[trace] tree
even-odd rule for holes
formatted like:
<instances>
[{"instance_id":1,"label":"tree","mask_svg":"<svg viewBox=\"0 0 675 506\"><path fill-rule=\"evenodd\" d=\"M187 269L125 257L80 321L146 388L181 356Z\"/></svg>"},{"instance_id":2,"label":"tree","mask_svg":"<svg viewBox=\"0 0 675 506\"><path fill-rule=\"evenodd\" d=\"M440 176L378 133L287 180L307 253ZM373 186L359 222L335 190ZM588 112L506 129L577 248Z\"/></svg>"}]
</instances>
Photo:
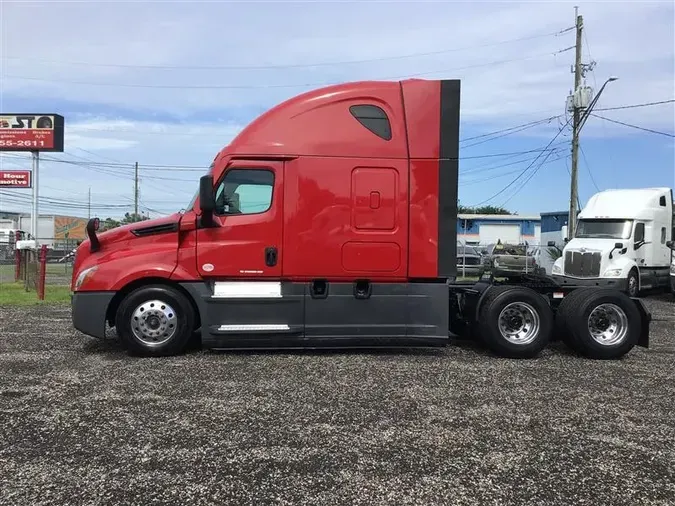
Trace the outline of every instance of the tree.
<instances>
[{"instance_id":1,"label":"tree","mask_svg":"<svg viewBox=\"0 0 675 506\"><path fill-rule=\"evenodd\" d=\"M134 213L130 213L129 212L125 213L124 217L121 222L121 224L125 224L134 223L146 220L150 219L149 218L148 216L140 215Z\"/></svg>"},{"instance_id":2,"label":"tree","mask_svg":"<svg viewBox=\"0 0 675 506\"><path fill-rule=\"evenodd\" d=\"M489 205L476 207L469 207L461 205L458 200L458 214L484 214L507 215L511 215L516 214L504 208L496 206Z\"/></svg>"},{"instance_id":3,"label":"tree","mask_svg":"<svg viewBox=\"0 0 675 506\"><path fill-rule=\"evenodd\" d=\"M117 220L109 217L105 219L102 223L102 230L109 230L124 225L138 222L150 219L148 216L135 214L127 212L121 220Z\"/></svg>"},{"instance_id":4,"label":"tree","mask_svg":"<svg viewBox=\"0 0 675 506\"><path fill-rule=\"evenodd\" d=\"M102 230L109 230L120 226L120 221L109 217L105 219L101 225Z\"/></svg>"}]
</instances>

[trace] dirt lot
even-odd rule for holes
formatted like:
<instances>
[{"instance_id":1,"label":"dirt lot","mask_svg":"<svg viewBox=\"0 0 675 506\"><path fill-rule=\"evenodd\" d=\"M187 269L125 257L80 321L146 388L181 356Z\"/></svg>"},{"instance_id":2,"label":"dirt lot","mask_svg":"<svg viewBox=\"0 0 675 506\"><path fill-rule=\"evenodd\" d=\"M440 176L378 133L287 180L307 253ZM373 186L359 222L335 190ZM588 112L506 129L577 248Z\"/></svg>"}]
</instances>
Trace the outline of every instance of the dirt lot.
<instances>
[{"instance_id":1,"label":"dirt lot","mask_svg":"<svg viewBox=\"0 0 675 506\"><path fill-rule=\"evenodd\" d=\"M675 504L675 306L669 297L651 297L647 301L655 317L651 350L636 349L623 360L614 362L589 361L570 355L563 346L553 345L541 358L531 361L502 360L465 344L434 352L264 353L218 353L197 351L172 359L131 359L112 342L89 339L71 329L69 307L0 308L0 395L0 504L13 506L51 504L213 504L420 505L555 504L628 505Z\"/></svg>"}]
</instances>

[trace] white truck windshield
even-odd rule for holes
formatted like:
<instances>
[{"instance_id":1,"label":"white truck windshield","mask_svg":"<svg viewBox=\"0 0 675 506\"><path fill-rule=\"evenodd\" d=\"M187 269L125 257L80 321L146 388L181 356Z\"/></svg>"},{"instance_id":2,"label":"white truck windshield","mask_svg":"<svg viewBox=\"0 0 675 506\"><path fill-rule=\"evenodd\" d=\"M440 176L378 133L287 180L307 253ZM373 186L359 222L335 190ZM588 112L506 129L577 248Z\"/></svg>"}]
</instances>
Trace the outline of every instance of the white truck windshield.
<instances>
[{"instance_id":1,"label":"white truck windshield","mask_svg":"<svg viewBox=\"0 0 675 506\"><path fill-rule=\"evenodd\" d=\"M575 237L580 238L598 238L621 239L629 239L631 235L633 220L611 219L581 219L578 223Z\"/></svg>"}]
</instances>

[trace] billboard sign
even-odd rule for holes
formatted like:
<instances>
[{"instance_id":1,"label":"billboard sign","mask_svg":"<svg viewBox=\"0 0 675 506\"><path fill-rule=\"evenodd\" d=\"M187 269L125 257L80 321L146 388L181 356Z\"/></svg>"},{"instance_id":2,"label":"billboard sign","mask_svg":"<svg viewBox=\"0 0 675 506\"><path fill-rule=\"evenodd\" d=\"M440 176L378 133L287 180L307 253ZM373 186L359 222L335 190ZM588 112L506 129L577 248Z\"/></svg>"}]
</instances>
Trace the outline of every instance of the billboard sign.
<instances>
[{"instance_id":1,"label":"billboard sign","mask_svg":"<svg viewBox=\"0 0 675 506\"><path fill-rule=\"evenodd\" d=\"M64 117L56 114L26 114L0 113L0 151L31 151L64 152Z\"/></svg>"},{"instance_id":2,"label":"billboard sign","mask_svg":"<svg viewBox=\"0 0 675 506\"><path fill-rule=\"evenodd\" d=\"M0 170L0 188L32 188L31 170Z\"/></svg>"},{"instance_id":3,"label":"billboard sign","mask_svg":"<svg viewBox=\"0 0 675 506\"><path fill-rule=\"evenodd\" d=\"M55 240L75 239L80 240L84 240L86 237L86 226L88 219L65 216L56 216L54 220L54 236Z\"/></svg>"}]
</instances>

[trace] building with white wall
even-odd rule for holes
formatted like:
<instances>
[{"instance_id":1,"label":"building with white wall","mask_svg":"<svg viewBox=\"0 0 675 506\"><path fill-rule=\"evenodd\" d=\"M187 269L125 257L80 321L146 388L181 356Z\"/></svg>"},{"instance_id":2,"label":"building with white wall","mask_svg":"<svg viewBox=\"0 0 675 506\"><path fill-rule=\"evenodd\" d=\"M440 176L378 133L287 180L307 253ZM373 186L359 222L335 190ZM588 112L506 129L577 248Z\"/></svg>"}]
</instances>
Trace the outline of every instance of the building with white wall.
<instances>
[{"instance_id":1,"label":"building with white wall","mask_svg":"<svg viewBox=\"0 0 675 506\"><path fill-rule=\"evenodd\" d=\"M541 229L541 216L459 214L457 226L457 235L458 241L468 244L477 244L484 245L493 244L499 241L503 243L522 243L527 242L532 245L540 243Z\"/></svg>"}]
</instances>

